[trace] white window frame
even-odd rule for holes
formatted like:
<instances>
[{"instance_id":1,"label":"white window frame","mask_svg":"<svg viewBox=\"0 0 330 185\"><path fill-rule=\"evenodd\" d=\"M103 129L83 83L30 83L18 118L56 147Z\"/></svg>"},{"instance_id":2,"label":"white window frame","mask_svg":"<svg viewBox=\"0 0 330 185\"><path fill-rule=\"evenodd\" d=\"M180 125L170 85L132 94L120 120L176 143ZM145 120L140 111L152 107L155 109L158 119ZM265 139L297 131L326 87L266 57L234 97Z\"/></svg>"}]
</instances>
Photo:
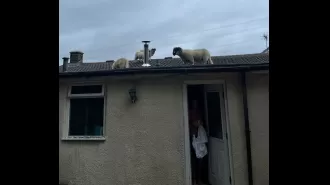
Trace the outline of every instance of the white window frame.
<instances>
[{"instance_id":1,"label":"white window frame","mask_svg":"<svg viewBox=\"0 0 330 185\"><path fill-rule=\"evenodd\" d=\"M66 100L66 104L64 108L64 116L65 116L63 129L62 136L62 140L98 140L102 141L106 139L105 133L106 127L106 88L105 84L101 83L73 83L75 84L70 84L68 87L68 91ZM69 130L70 124L69 126L70 114L70 100L73 99L91 98L95 98L98 97L103 97L104 104L103 111L103 124L102 135L98 136L70 136L69 134ZM71 90L73 86L92 86L94 85L98 85L102 86L102 92L100 93L80 94L71 94Z\"/></svg>"}]
</instances>

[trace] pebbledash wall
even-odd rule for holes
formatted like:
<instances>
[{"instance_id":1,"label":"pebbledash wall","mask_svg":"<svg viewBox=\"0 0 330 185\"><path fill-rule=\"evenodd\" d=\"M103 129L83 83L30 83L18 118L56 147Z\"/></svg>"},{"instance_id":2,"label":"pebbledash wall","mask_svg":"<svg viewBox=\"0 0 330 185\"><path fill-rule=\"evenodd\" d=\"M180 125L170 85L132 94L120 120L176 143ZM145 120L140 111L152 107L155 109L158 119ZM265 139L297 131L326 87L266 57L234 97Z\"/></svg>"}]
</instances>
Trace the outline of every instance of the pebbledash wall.
<instances>
[{"instance_id":1,"label":"pebbledash wall","mask_svg":"<svg viewBox=\"0 0 330 185\"><path fill-rule=\"evenodd\" d=\"M251 144L253 167L253 177L255 185L269 185L269 74L251 74L251 73L247 75L247 88L249 115L251 135Z\"/></svg>"},{"instance_id":2,"label":"pebbledash wall","mask_svg":"<svg viewBox=\"0 0 330 185\"><path fill-rule=\"evenodd\" d=\"M106 83L106 110L105 141L62 141L62 135L65 116L68 86L75 81L80 81L84 79L60 80L59 103L59 180L63 183L79 185L143 185L166 184L181 185L185 184L185 154L183 106L183 80L226 80L226 85L230 134L233 164L233 178L235 185L248 185L246 151L241 82L239 73L220 73L218 74L204 74L184 76L170 75L165 77L137 76L124 78L108 77L94 79L89 77L90 81L98 80ZM253 95L248 96L251 124L253 168L255 185L265 185L269 184L268 176L269 172L268 167L268 74L248 74L247 78L248 93ZM132 85L136 85L138 100L134 105L129 102L128 91ZM258 100L257 96L262 96L262 100Z\"/></svg>"}]
</instances>

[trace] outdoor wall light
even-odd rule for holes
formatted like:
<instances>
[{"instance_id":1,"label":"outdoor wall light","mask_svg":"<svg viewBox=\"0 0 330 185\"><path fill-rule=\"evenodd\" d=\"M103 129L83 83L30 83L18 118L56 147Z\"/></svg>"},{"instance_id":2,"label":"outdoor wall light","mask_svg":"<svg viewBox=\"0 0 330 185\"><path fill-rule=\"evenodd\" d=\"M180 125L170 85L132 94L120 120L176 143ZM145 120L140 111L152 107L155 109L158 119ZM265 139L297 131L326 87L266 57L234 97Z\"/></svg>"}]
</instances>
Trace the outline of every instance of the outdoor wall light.
<instances>
[{"instance_id":1,"label":"outdoor wall light","mask_svg":"<svg viewBox=\"0 0 330 185\"><path fill-rule=\"evenodd\" d=\"M136 92L136 88L134 87L130 89L129 92L130 98L132 103L135 103L137 99Z\"/></svg>"}]
</instances>

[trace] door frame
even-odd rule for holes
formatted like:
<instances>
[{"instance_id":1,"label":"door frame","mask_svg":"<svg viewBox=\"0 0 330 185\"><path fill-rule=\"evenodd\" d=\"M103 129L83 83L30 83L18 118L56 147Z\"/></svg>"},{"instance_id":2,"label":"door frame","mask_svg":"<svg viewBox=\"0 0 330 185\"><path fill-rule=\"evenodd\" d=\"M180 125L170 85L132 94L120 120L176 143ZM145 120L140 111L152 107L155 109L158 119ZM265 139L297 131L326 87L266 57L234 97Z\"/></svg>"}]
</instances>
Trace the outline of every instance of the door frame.
<instances>
[{"instance_id":1,"label":"door frame","mask_svg":"<svg viewBox=\"0 0 330 185\"><path fill-rule=\"evenodd\" d=\"M231 134L230 130L231 130L229 122L228 106L227 91L226 81L224 80L186 80L183 84L183 110L184 116L183 114L184 130L184 142L185 164L184 172L185 180L185 185L190 185L192 184L191 177L191 165L190 142L189 133L188 102L187 86L189 85L210 84L216 84L223 85L225 109L225 117L226 131L228 135L227 144L227 148L229 163L229 170L231 178L231 185L235 184L233 169L233 163L231 139Z\"/></svg>"}]
</instances>

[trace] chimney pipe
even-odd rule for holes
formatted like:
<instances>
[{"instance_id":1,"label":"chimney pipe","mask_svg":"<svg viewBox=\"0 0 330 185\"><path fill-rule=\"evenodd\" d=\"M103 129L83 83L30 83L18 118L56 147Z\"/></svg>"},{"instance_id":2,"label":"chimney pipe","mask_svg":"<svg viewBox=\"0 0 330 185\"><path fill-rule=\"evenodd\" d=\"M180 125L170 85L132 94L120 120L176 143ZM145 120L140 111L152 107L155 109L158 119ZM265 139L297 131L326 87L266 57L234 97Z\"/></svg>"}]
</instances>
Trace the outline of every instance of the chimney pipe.
<instances>
[{"instance_id":1,"label":"chimney pipe","mask_svg":"<svg viewBox=\"0 0 330 185\"><path fill-rule=\"evenodd\" d=\"M63 69L62 67L63 71L64 72L68 71L67 70L69 58L68 57L64 57L62 58L63 60Z\"/></svg>"},{"instance_id":2,"label":"chimney pipe","mask_svg":"<svg viewBox=\"0 0 330 185\"><path fill-rule=\"evenodd\" d=\"M80 51L71 51L70 54L70 63L83 63L83 55L84 53Z\"/></svg>"},{"instance_id":3,"label":"chimney pipe","mask_svg":"<svg viewBox=\"0 0 330 185\"><path fill-rule=\"evenodd\" d=\"M142 41L144 44L145 42L144 47L144 62L142 66L145 67L150 67L149 60L149 52L148 43L151 41Z\"/></svg>"}]
</instances>

